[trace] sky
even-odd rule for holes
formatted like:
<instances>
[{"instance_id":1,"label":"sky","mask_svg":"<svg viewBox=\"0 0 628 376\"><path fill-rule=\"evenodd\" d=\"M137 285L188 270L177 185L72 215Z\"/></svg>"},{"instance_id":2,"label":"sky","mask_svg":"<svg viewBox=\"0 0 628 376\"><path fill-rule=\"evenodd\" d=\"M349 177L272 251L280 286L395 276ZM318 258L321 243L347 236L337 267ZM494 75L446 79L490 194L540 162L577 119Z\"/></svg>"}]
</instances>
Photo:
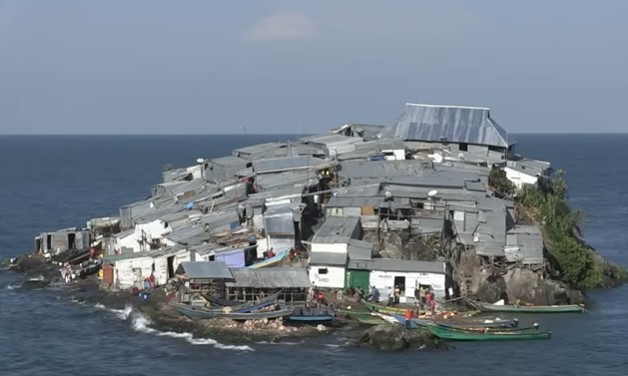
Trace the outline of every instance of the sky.
<instances>
[{"instance_id":1,"label":"sky","mask_svg":"<svg viewBox=\"0 0 628 376\"><path fill-rule=\"evenodd\" d=\"M628 129L623 113L628 85L628 50L625 39L628 35L628 0L585 1L433 0L344 1L252 0L207 1L201 0L0 0L0 134L205 134L244 133L284 134L319 133L346 123L391 124L402 114L406 102L489 107L493 118L511 133L625 133Z\"/></svg>"}]
</instances>

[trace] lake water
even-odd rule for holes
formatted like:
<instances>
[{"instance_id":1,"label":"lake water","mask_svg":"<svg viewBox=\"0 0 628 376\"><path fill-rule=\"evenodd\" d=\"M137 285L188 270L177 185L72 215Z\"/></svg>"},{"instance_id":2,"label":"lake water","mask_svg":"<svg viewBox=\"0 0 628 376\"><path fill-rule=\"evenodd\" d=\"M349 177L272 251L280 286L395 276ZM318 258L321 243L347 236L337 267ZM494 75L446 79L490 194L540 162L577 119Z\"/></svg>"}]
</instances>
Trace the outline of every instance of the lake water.
<instances>
[{"instance_id":1,"label":"lake water","mask_svg":"<svg viewBox=\"0 0 628 376\"><path fill-rule=\"evenodd\" d=\"M254 343L243 345L196 339L188 335L157 332L137 313L75 303L46 290L24 291L17 288L20 277L1 270L0 275L0 374L13 375L250 375L362 375L382 373L469 375L628 375L628 287L588 292L589 313L519 317L523 321L537 321L553 331L553 339L546 341L488 343L457 343L455 351L426 353L415 351L385 353L348 345L342 335L295 341L283 344ZM198 157L212 158L229 154L236 147L282 139L287 136L0 136L0 258L10 257L31 250L35 234L40 231L83 225L90 217L116 215L118 207L148 197L150 184L159 183L164 165L184 166L194 164ZM628 167L628 135L517 135L522 155L551 161L554 167L566 169L572 206L584 209L588 217L584 229L586 239L606 257L617 263L628 265L628 205Z\"/></svg>"}]
</instances>

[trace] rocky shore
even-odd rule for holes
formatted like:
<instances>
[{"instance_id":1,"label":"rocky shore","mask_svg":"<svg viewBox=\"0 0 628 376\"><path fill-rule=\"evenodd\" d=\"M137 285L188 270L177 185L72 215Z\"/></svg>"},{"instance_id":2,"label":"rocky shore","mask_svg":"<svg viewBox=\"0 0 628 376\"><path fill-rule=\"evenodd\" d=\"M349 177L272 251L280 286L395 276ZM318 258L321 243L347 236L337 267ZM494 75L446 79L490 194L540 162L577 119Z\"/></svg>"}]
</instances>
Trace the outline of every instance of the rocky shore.
<instances>
[{"instance_id":1,"label":"rocky shore","mask_svg":"<svg viewBox=\"0 0 628 376\"><path fill-rule=\"evenodd\" d=\"M150 289L147 299L130 291L121 291L105 290L100 288L98 279L95 275L76 279L67 284L62 280L58 265L64 262L68 255L61 254L50 260L39 254L27 254L3 261L3 265L11 271L18 273L24 277L23 288L49 288L57 294L71 296L74 301L96 305L119 311L127 310L140 312L149 320L151 328L161 332L189 333L195 338L211 338L236 344L247 344L259 342L279 342L296 338L306 338L337 333L348 339L348 343L358 346L364 345L383 350L403 350L408 349L439 350L452 348L428 332L418 331L409 331L400 326L386 325L375 326L366 330L355 321L338 318L333 325L327 326L292 325L280 319L271 320L263 319L240 322L222 318L195 321L181 315L167 303L175 294L165 288Z\"/></svg>"}]
</instances>

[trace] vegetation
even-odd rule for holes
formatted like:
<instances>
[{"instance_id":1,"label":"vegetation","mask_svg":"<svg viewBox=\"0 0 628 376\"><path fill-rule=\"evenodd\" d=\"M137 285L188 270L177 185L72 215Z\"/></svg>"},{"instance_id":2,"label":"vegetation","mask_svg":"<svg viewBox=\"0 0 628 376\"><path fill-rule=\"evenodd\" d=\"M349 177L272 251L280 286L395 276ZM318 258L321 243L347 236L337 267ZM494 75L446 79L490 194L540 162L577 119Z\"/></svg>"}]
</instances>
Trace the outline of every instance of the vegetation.
<instances>
[{"instance_id":1,"label":"vegetation","mask_svg":"<svg viewBox=\"0 0 628 376\"><path fill-rule=\"evenodd\" d=\"M501 198L512 197L516 190L516 186L508 179L505 172L499 168L493 167L490 172L489 177L489 186L493 187L494 189L495 196Z\"/></svg>"},{"instance_id":2,"label":"vegetation","mask_svg":"<svg viewBox=\"0 0 628 376\"><path fill-rule=\"evenodd\" d=\"M165 172L170 171L174 169L174 166L170 164L166 164L163 168L164 173Z\"/></svg>"},{"instance_id":3,"label":"vegetation","mask_svg":"<svg viewBox=\"0 0 628 376\"><path fill-rule=\"evenodd\" d=\"M567 203L567 186L564 179L564 171L558 170L552 182L543 186L524 185L518 194L517 201L519 205L531 219L541 224L549 253L562 275L564 281L577 288L590 288L599 286L602 281L603 271L599 264L595 262L593 252L586 244L576 237L574 231L584 219L583 211L577 210L571 210ZM626 271L619 267L614 266L619 276L625 275Z\"/></svg>"}]
</instances>

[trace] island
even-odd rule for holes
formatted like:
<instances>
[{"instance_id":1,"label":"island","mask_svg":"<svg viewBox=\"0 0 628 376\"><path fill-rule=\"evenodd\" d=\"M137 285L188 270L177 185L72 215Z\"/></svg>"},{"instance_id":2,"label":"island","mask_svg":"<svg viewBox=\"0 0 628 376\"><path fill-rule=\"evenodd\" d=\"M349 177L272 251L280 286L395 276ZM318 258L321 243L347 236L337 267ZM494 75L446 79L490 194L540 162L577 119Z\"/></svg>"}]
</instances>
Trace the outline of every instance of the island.
<instances>
[{"instance_id":1,"label":"island","mask_svg":"<svg viewBox=\"0 0 628 376\"><path fill-rule=\"evenodd\" d=\"M609 263L584 241L579 226L583 213L569 208L563 170L553 170L550 163L517 155L516 141L492 118L488 108L410 104L392 125L345 124L326 133L234 149L231 155L210 159L200 158L188 167L165 166L162 181L152 186L148 199L122 206L117 217L93 217L85 226L38 233L33 252L6 261L9 267L26 275L28 283L40 286L79 286L82 298L120 307L131 301L162 326L174 330L202 333L219 330L278 335L317 335L346 325L352 315L337 314L368 300L376 307L398 306L437 316L439 312L461 312L464 306L482 310L517 309L561 310L553 307L583 307L585 289L616 286L626 280L626 269ZM392 332L402 348L418 338L389 329L371 332ZM425 306L426 291L435 299L436 307ZM420 335L419 345L425 346L428 336Z\"/></svg>"}]
</instances>

